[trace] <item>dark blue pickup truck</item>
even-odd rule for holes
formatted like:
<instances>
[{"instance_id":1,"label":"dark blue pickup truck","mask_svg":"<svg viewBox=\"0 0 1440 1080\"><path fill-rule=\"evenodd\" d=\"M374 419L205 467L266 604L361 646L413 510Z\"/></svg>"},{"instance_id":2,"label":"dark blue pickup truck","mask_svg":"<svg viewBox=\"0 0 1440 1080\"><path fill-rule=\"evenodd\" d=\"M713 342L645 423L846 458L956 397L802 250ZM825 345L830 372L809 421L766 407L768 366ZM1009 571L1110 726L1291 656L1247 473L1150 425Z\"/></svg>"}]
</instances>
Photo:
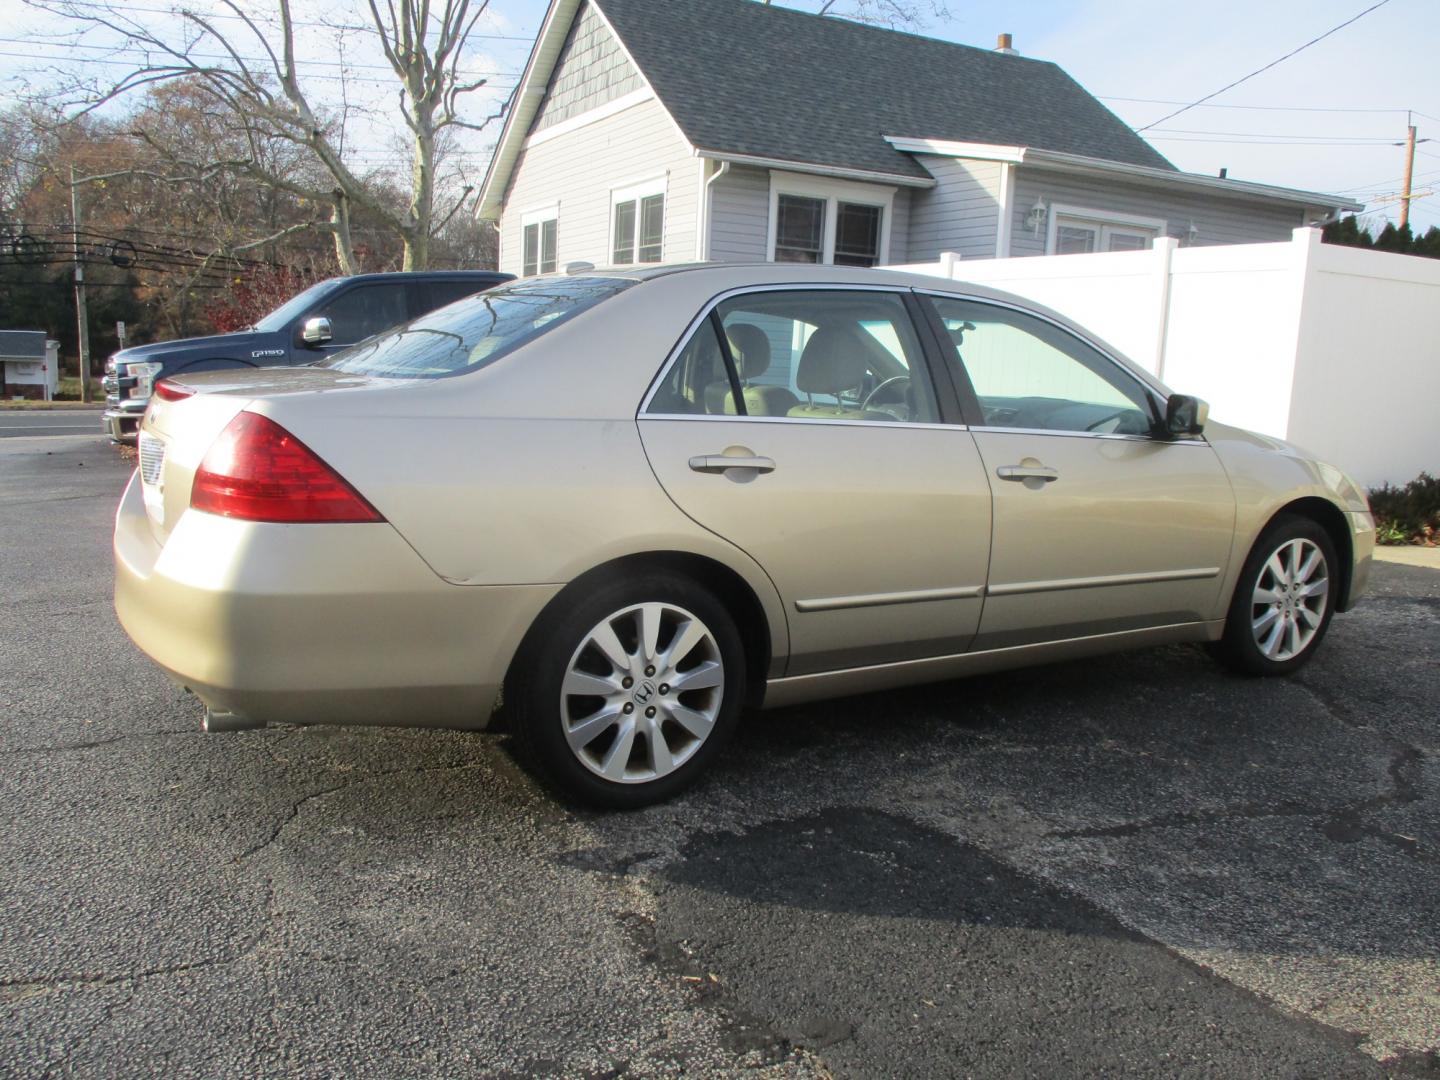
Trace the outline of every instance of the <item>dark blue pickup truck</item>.
<instances>
[{"instance_id":1,"label":"dark blue pickup truck","mask_svg":"<svg viewBox=\"0 0 1440 1080\"><path fill-rule=\"evenodd\" d=\"M301 365L311 363L391 327L512 279L513 275L485 271L385 272L333 278L309 287L244 331L137 346L116 353L106 362L104 427L115 441L133 443L155 382L169 375L230 368Z\"/></svg>"}]
</instances>

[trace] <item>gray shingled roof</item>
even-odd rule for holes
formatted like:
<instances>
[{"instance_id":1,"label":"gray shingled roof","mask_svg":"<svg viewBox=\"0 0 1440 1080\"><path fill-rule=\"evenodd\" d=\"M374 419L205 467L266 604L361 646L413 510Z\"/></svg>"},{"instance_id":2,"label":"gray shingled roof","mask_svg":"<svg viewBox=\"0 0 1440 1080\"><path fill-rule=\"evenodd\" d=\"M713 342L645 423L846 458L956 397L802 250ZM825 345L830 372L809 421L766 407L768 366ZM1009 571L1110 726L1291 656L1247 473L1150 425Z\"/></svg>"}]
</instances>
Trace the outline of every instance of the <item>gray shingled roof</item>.
<instances>
[{"instance_id":1,"label":"gray shingled roof","mask_svg":"<svg viewBox=\"0 0 1440 1080\"><path fill-rule=\"evenodd\" d=\"M46 356L46 348L47 334L42 331L16 330L0 330L0 357L13 360L44 360Z\"/></svg>"},{"instance_id":2,"label":"gray shingled roof","mask_svg":"<svg viewBox=\"0 0 1440 1080\"><path fill-rule=\"evenodd\" d=\"M914 159L883 141L886 135L988 143L1056 151L1157 168L1175 168L1055 64L741 0L595 0L693 146L705 150L923 178L928 175Z\"/></svg>"}]
</instances>

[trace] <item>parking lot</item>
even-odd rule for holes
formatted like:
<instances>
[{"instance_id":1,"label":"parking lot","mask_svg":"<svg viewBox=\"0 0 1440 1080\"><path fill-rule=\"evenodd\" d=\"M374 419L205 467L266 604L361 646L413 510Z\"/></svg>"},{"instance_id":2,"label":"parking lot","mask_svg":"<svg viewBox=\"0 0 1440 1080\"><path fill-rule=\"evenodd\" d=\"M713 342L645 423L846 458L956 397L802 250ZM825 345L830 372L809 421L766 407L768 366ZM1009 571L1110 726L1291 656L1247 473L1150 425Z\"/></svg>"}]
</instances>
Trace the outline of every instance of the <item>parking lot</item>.
<instances>
[{"instance_id":1,"label":"parking lot","mask_svg":"<svg viewBox=\"0 0 1440 1080\"><path fill-rule=\"evenodd\" d=\"M108 1076L1174 1076L1265 1077L1440 1076L1440 571L1379 564L1366 603L1336 621L1318 659L1296 680L1255 682L1224 673L1200 648L1178 647L752 715L713 775L678 802L629 815L574 812L557 804L512 763L503 734L319 728L202 735L199 705L157 672L117 627L110 601L109 523L131 464L94 434L25 435L0 441L0 1007L0 1076Z\"/></svg>"}]
</instances>

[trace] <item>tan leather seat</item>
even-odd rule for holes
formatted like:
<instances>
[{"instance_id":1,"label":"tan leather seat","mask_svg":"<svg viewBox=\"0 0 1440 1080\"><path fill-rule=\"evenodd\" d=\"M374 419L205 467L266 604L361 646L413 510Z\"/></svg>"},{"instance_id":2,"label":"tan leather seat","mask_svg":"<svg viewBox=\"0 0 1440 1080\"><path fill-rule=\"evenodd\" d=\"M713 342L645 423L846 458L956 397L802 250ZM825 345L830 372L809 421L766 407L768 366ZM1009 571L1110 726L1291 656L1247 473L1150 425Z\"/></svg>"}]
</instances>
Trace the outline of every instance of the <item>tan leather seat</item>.
<instances>
[{"instance_id":1,"label":"tan leather seat","mask_svg":"<svg viewBox=\"0 0 1440 1080\"><path fill-rule=\"evenodd\" d=\"M763 330L753 324L739 323L727 328L726 334L742 385L742 393L747 414L759 416L786 416L799 400L787 387L773 385L751 385L748 381L762 375L770 368L772 356L770 340ZM713 382L706 389L706 413L734 415L735 407L728 380Z\"/></svg>"},{"instance_id":2,"label":"tan leather seat","mask_svg":"<svg viewBox=\"0 0 1440 1080\"><path fill-rule=\"evenodd\" d=\"M858 391L865 378L867 344L861 341L853 327L821 327L812 334L801 355L796 380L799 390L807 396L807 402L791 408L786 415L793 418L826 419L861 419L894 420L892 416L870 412L840 404L840 396L847 391ZM811 397L816 394L835 397L837 402L816 404Z\"/></svg>"}]
</instances>

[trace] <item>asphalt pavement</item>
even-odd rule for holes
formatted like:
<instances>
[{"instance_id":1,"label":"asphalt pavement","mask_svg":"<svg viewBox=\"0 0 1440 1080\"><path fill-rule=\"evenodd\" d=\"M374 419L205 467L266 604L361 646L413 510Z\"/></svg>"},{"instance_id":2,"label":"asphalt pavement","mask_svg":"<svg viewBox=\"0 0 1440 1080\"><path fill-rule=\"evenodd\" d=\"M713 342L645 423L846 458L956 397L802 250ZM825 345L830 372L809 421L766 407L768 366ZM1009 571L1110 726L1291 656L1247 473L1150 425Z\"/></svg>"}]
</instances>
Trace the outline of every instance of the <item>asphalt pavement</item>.
<instances>
[{"instance_id":1,"label":"asphalt pavement","mask_svg":"<svg viewBox=\"0 0 1440 1080\"><path fill-rule=\"evenodd\" d=\"M1255 682L1223 673L1200 648L1176 647L749 716L714 776L677 802L631 814L578 813L558 805L513 764L503 734L324 728L201 734L199 704L164 679L126 639L110 608L109 522L132 463L97 435L0 442L0 1076L873 1077L1289 1077L1440 1076L1440 571L1377 565L1372 597L1336 621L1318 659L1296 680Z\"/></svg>"},{"instance_id":2,"label":"asphalt pavement","mask_svg":"<svg viewBox=\"0 0 1440 1080\"><path fill-rule=\"evenodd\" d=\"M0 438L94 435L101 431L100 410L79 409L26 410L0 408Z\"/></svg>"}]
</instances>

